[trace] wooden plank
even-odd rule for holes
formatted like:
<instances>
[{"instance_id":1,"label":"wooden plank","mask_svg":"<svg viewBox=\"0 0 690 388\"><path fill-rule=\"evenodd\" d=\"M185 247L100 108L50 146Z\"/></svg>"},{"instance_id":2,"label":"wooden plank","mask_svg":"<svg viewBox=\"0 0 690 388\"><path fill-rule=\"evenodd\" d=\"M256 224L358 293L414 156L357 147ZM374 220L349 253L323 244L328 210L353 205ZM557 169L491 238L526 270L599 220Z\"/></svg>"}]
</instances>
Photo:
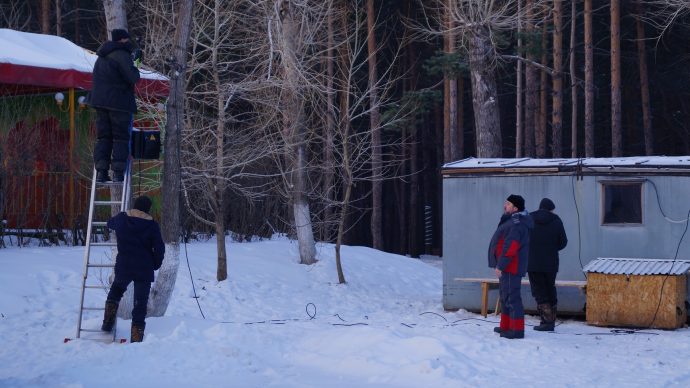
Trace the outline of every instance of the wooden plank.
<instances>
[{"instance_id":1,"label":"wooden plank","mask_svg":"<svg viewBox=\"0 0 690 388\"><path fill-rule=\"evenodd\" d=\"M589 324L600 326L622 326L673 329L682 327L687 319L687 312L685 304L686 294L686 276L646 275L618 275L594 273L590 273L587 297L586 319Z\"/></svg>"},{"instance_id":2,"label":"wooden plank","mask_svg":"<svg viewBox=\"0 0 690 388\"><path fill-rule=\"evenodd\" d=\"M476 283L485 283L498 284L500 279L496 278L454 278L453 280L461 282ZM567 280L556 280L555 284L556 286L571 287L576 287L585 288L587 285L587 281ZM522 279L521 284L524 285L529 285L529 279Z\"/></svg>"}]
</instances>

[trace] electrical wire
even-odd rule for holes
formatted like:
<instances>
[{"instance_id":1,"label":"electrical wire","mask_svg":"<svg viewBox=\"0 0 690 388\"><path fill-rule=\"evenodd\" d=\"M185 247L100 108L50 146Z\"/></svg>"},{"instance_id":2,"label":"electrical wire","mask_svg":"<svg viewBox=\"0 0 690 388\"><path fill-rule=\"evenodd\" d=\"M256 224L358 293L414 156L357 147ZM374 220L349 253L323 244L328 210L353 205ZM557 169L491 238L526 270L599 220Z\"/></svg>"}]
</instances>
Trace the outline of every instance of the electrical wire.
<instances>
[{"instance_id":1,"label":"electrical wire","mask_svg":"<svg viewBox=\"0 0 690 388\"><path fill-rule=\"evenodd\" d=\"M200 305L199 301L199 297L196 293L195 285L194 283L188 256L187 245L186 241L183 237L182 240L184 241L185 253L187 265L189 271L190 279L192 285L193 291L194 296L192 297L195 299L202 317L204 319L206 319L203 311Z\"/></svg>"}]
</instances>

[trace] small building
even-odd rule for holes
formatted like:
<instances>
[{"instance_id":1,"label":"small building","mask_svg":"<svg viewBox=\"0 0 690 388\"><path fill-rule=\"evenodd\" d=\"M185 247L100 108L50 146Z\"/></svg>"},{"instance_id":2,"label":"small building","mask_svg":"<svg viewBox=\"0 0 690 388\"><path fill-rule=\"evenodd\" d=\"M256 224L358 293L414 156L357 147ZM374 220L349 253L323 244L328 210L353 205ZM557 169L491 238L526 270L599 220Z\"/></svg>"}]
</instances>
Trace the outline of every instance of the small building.
<instances>
[{"instance_id":1,"label":"small building","mask_svg":"<svg viewBox=\"0 0 690 388\"><path fill-rule=\"evenodd\" d=\"M586 319L589 324L600 326L621 326L672 329L683 327L687 319L687 274L690 269L690 261L650 259L600 258L590 262L584 269L587 274L587 298Z\"/></svg>"},{"instance_id":2,"label":"small building","mask_svg":"<svg viewBox=\"0 0 690 388\"><path fill-rule=\"evenodd\" d=\"M556 205L555 211L563 221L569 241L567 247L560 252L560 268L557 279L562 282L587 280L583 268L593 260L600 257L690 259L690 237L684 234L690 209L690 156L671 157L644 157L557 159L502 159L470 158L443 165L443 307L448 310L464 309L479 312L482 302L481 284L461 279L496 278L493 270L488 267L487 251L490 239L497 226L505 199L510 194L519 194L525 198L527 210L534 211L543 197L550 197ZM581 314L585 313L586 295L579 287L558 287L559 312ZM522 296L527 310L537 309L527 284L523 284ZM497 291L490 291L490 306L497 296Z\"/></svg>"},{"instance_id":3,"label":"small building","mask_svg":"<svg viewBox=\"0 0 690 388\"><path fill-rule=\"evenodd\" d=\"M92 73L97 55L60 36L30 33L0 28L0 132L0 137L4 143L0 145L0 222L6 220L8 228L48 229L83 228L88 199L93 162L92 150L95 136L95 117L83 102L92 85ZM170 80L162 74L141 68L141 78L135 89L138 101L150 106L168 96ZM134 119L134 127L145 128L156 125L149 112L140 106L140 112Z\"/></svg>"}]
</instances>

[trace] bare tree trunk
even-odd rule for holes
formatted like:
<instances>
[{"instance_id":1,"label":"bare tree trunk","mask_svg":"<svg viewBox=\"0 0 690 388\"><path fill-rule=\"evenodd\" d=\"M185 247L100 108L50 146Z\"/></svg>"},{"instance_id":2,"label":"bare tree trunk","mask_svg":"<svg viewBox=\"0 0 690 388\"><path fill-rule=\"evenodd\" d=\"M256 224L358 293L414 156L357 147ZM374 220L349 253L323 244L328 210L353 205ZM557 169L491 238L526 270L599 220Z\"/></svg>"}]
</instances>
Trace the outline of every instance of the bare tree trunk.
<instances>
[{"instance_id":1,"label":"bare tree trunk","mask_svg":"<svg viewBox=\"0 0 690 388\"><path fill-rule=\"evenodd\" d=\"M372 205L371 228L373 248L383 250L382 223L382 166L380 124L379 103L379 99L377 87L378 78L377 69L377 61L376 52L377 48L375 30L376 15L374 5L374 0L367 0L367 10L368 52L368 78L370 106L370 126L372 146L372 154L371 158L372 168Z\"/></svg>"},{"instance_id":2,"label":"bare tree trunk","mask_svg":"<svg viewBox=\"0 0 690 388\"><path fill-rule=\"evenodd\" d=\"M515 157L519 158L523 156L524 152L523 146L524 142L523 99L524 88L523 87L523 65L522 61L518 60L516 74L517 81L516 92L516 146ZM522 21L518 19L518 35L517 46L518 54L521 55L522 47ZM518 4L518 18L522 15L522 0L517 0Z\"/></svg>"},{"instance_id":3,"label":"bare tree trunk","mask_svg":"<svg viewBox=\"0 0 690 388\"><path fill-rule=\"evenodd\" d=\"M419 185L420 181L419 154L419 148L422 140L418 135L418 128L415 120L410 120L410 164L409 207L407 207L409 215L408 242L408 252L411 257L418 257L420 252L419 247L419 215L420 211L419 207L420 189ZM416 67L417 60L416 57L417 48L412 43L408 45L408 67L411 71L412 76L409 83L409 91L417 90L417 77L418 71ZM457 84L455 79L450 80L451 92L450 121L452 125L456 124L457 113L453 105L457 103ZM450 134L452 138L451 145L451 156L455 161L457 157L457 144L455 140L457 137L457 126Z\"/></svg>"},{"instance_id":4,"label":"bare tree trunk","mask_svg":"<svg viewBox=\"0 0 690 388\"><path fill-rule=\"evenodd\" d=\"M216 199L215 229L217 242L217 281L222 281L227 279L227 254L225 242L225 199L226 183L224 178L225 134L227 118L225 104L229 97L223 92L225 80L221 80L218 70L219 68L219 49L214 43L211 54L211 61L213 72L213 81L215 89L215 93L218 97L216 103L217 114L216 133L216 168L213 189L215 193L213 197ZM219 8L221 0L215 0L214 27L214 35L213 42L219 42L220 29L223 28Z\"/></svg>"},{"instance_id":5,"label":"bare tree trunk","mask_svg":"<svg viewBox=\"0 0 690 388\"><path fill-rule=\"evenodd\" d=\"M500 115L494 66L494 54L488 31L482 27L477 27L476 32L470 36L470 65L472 81L473 103L475 122L475 127L477 135L477 158L502 157L502 144L500 122Z\"/></svg>"},{"instance_id":6,"label":"bare tree trunk","mask_svg":"<svg viewBox=\"0 0 690 388\"><path fill-rule=\"evenodd\" d=\"M103 0L103 2L105 13L107 29L107 37L110 38L110 32L114 29L128 29L127 17L126 12L126 4L125 0Z\"/></svg>"},{"instance_id":7,"label":"bare tree trunk","mask_svg":"<svg viewBox=\"0 0 690 388\"><path fill-rule=\"evenodd\" d=\"M56 36L62 36L62 25L61 18L62 20L61 5L61 0L55 0L56 18Z\"/></svg>"},{"instance_id":8,"label":"bare tree trunk","mask_svg":"<svg viewBox=\"0 0 690 388\"><path fill-rule=\"evenodd\" d=\"M464 150L465 146L464 135L464 100L464 79L461 74L457 79L457 143L458 151L457 158L460 159L464 158L465 153Z\"/></svg>"},{"instance_id":9,"label":"bare tree trunk","mask_svg":"<svg viewBox=\"0 0 690 388\"><path fill-rule=\"evenodd\" d=\"M584 0L584 29L585 51L585 157L594 157L594 89L593 66L593 48L592 25L592 0Z\"/></svg>"},{"instance_id":10,"label":"bare tree trunk","mask_svg":"<svg viewBox=\"0 0 690 388\"><path fill-rule=\"evenodd\" d=\"M648 74L646 56L646 40L645 28L641 18L644 13L644 6L641 0L637 0L637 7L636 27L637 37L637 44L639 63L640 87L642 107L643 117L643 131L645 146L645 155L654 155L651 107Z\"/></svg>"},{"instance_id":11,"label":"bare tree trunk","mask_svg":"<svg viewBox=\"0 0 690 388\"><path fill-rule=\"evenodd\" d=\"M540 88L539 92L540 96L538 124L536 138L537 157L542 158L546 157L547 139L547 121L548 105L547 107L548 73L546 70L542 69L540 72ZM541 63L544 67L548 65L547 46L548 39L547 30L548 23L546 20L542 28L541 47Z\"/></svg>"},{"instance_id":12,"label":"bare tree trunk","mask_svg":"<svg viewBox=\"0 0 690 388\"><path fill-rule=\"evenodd\" d=\"M164 260L153 285L149 300L148 311L149 316L163 316L168 306L176 281L179 266L180 238L181 227L180 222L180 186L181 178L180 155L180 137L184 124L184 105L186 85L187 57L187 47L191 31L191 24L194 0L180 0L176 19L177 23L174 38L173 67L170 77L170 94L166 106L167 119L165 127L163 177L161 189L162 203L162 216L161 229L166 251Z\"/></svg>"},{"instance_id":13,"label":"bare tree trunk","mask_svg":"<svg viewBox=\"0 0 690 388\"><path fill-rule=\"evenodd\" d=\"M528 157L534 157L536 153L535 146L536 127L537 122L536 118L537 102L537 68L528 62L525 66L525 109L524 132L524 155ZM534 51L534 43L535 39L534 35L535 29L533 22L533 4L534 0L526 0L527 16L526 33L530 40L526 57L529 62L536 62Z\"/></svg>"},{"instance_id":14,"label":"bare tree trunk","mask_svg":"<svg viewBox=\"0 0 690 388\"><path fill-rule=\"evenodd\" d=\"M577 89L576 66L575 46L577 19L577 1L571 1L571 18L570 41L570 62L569 66L570 74L571 96L571 157L575 159L578 155L578 96Z\"/></svg>"},{"instance_id":15,"label":"bare tree trunk","mask_svg":"<svg viewBox=\"0 0 690 388\"><path fill-rule=\"evenodd\" d=\"M553 13L553 70L554 70L552 78L553 82L552 101L552 157L556 158L560 158L562 154L562 121L563 89L562 73L563 69L562 60L562 40L563 36L562 31L562 0L554 0Z\"/></svg>"},{"instance_id":16,"label":"bare tree trunk","mask_svg":"<svg viewBox=\"0 0 690 388\"><path fill-rule=\"evenodd\" d=\"M620 60L620 0L611 0L610 5L610 13L611 21L610 25L611 33L611 114L612 156L622 156L623 152L622 145L621 100L621 83Z\"/></svg>"},{"instance_id":17,"label":"bare tree trunk","mask_svg":"<svg viewBox=\"0 0 690 388\"><path fill-rule=\"evenodd\" d=\"M40 17L41 23L41 32L44 34L50 34L50 24L51 26L50 16L51 0L41 0L41 13Z\"/></svg>"},{"instance_id":18,"label":"bare tree trunk","mask_svg":"<svg viewBox=\"0 0 690 388\"><path fill-rule=\"evenodd\" d=\"M325 143L323 156L325 168L323 172L323 189L325 200L325 207L323 215L324 225L322 229L324 232L323 237L325 241L331 241L332 237L332 230L331 226L332 216L332 205L334 193L334 171L335 165L334 154L335 110L335 96L336 92L334 86L334 25L333 16L334 8L331 7L328 12L327 19L327 41L326 64L327 79L326 80L326 103L327 107L325 132L324 141Z\"/></svg>"},{"instance_id":19,"label":"bare tree trunk","mask_svg":"<svg viewBox=\"0 0 690 388\"><path fill-rule=\"evenodd\" d=\"M301 80L298 73L299 69L296 60L296 39L298 35L299 26L292 9L293 5L288 1L281 1L280 16L281 28L279 38L282 42L282 53L281 57L285 80L286 88L283 92L283 128L284 136L288 142L290 165L289 181L294 220L300 255L300 263L309 265L316 262L316 252L311 218L311 214L307 197L307 153L303 106L298 93Z\"/></svg>"},{"instance_id":20,"label":"bare tree trunk","mask_svg":"<svg viewBox=\"0 0 690 388\"><path fill-rule=\"evenodd\" d=\"M457 144L457 83L455 78L449 74L444 74L444 161L447 162L457 160L458 147ZM450 14L450 4L447 5L445 18L446 20L446 31L444 34L444 44L446 53L451 54L455 52L455 33L452 29L454 25L453 20ZM447 0L449 3L455 0Z\"/></svg>"}]
</instances>

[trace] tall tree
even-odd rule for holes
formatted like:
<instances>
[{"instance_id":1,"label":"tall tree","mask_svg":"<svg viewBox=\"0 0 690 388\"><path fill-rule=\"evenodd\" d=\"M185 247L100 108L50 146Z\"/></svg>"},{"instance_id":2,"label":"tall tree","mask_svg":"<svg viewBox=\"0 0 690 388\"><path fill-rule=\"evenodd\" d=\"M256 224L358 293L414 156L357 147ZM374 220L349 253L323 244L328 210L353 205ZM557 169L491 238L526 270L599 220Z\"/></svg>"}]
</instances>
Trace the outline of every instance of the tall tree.
<instances>
[{"instance_id":1,"label":"tall tree","mask_svg":"<svg viewBox=\"0 0 690 388\"><path fill-rule=\"evenodd\" d=\"M585 157L594 157L594 82L593 59L592 2L592 0L584 0L584 31L585 53Z\"/></svg>"},{"instance_id":2,"label":"tall tree","mask_svg":"<svg viewBox=\"0 0 690 388\"><path fill-rule=\"evenodd\" d=\"M372 141L372 153L371 157L372 173L372 203L371 224L372 244L375 249L383 249L382 218L382 175L381 136L379 102L379 96L377 88L378 82L377 61L376 22L377 16L374 4L374 0L366 0L367 11L368 73L369 102L371 109L369 113L370 123L370 129Z\"/></svg>"},{"instance_id":3,"label":"tall tree","mask_svg":"<svg viewBox=\"0 0 690 388\"><path fill-rule=\"evenodd\" d=\"M562 0L554 0L553 5L553 71L552 82L553 82L552 91L552 157L556 158L560 158L562 154L562 123L563 87L562 74L563 70L562 55L563 34L562 31ZM572 21L573 25L576 22Z\"/></svg>"},{"instance_id":4,"label":"tall tree","mask_svg":"<svg viewBox=\"0 0 690 388\"><path fill-rule=\"evenodd\" d=\"M539 112L537 123L538 124L536 134L536 154L538 158L542 158L546 157L547 130L548 118L547 120L548 112L547 92L548 90L548 70L545 68L540 69L539 96ZM541 40L541 65L545 67L548 66L548 37L547 32L548 24L548 20L544 19L542 27Z\"/></svg>"},{"instance_id":5,"label":"tall tree","mask_svg":"<svg viewBox=\"0 0 690 388\"><path fill-rule=\"evenodd\" d=\"M515 155L516 158L521 158L524 153L524 123L523 119L524 109L523 104L524 90L523 61L518 60L516 67L516 142L515 146L516 150ZM517 32L518 36L517 41L517 50L519 55L522 55L523 46L522 25L521 15L522 7L522 0L517 0L518 12L518 17Z\"/></svg>"},{"instance_id":6,"label":"tall tree","mask_svg":"<svg viewBox=\"0 0 690 388\"><path fill-rule=\"evenodd\" d=\"M455 76L449 72L444 72L444 162L456 161L458 157L457 132L458 128L457 121L458 120L457 113L458 106L457 95L457 82ZM455 52L455 35L453 19L449 13L451 8L446 6L446 16L445 14L446 30L443 35L444 39L444 49L445 53L450 55ZM450 2L455 0L444 0Z\"/></svg>"},{"instance_id":7,"label":"tall tree","mask_svg":"<svg viewBox=\"0 0 690 388\"><path fill-rule=\"evenodd\" d=\"M179 267L180 237L181 233L180 212L181 197L180 192L181 173L180 156L180 136L184 126L187 64L189 38L191 33L191 28L194 0L180 0L177 6L176 22L172 42L173 51L172 62L173 67L170 76L170 95L166 102L166 110L167 118L165 127L163 176L161 191L162 196L161 227L162 236L166 247L165 257L152 288L152 293L149 299L149 316L163 316L168 306L175 284Z\"/></svg>"},{"instance_id":8,"label":"tall tree","mask_svg":"<svg viewBox=\"0 0 690 388\"><path fill-rule=\"evenodd\" d=\"M571 99L571 157L575 159L578 155L578 99L576 69L576 52L575 54L576 40L577 14L577 1L572 0L571 3L571 12L570 45L569 49L570 55L570 61L569 65L570 75Z\"/></svg>"},{"instance_id":9,"label":"tall tree","mask_svg":"<svg viewBox=\"0 0 690 388\"><path fill-rule=\"evenodd\" d=\"M524 126L524 155L528 157L534 157L536 153L535 141L536 139L537 115L537 109L538 105L537 101L538 89L537 67L533 64L536 60L536 43L537 41L534 22L534 0L526 0L525 6L526 10L525 29L525 34L527 38L526 58L528 62L525 67L525 103Z\"/></svg>"},{"instance_id":10,"label":"tall tree","mask_svg":"<svg viewBox=\"0 0 690 388\"><path fill-rule=\"evenodd\" d=\"M287 176L291 203L293 210L294 224L298 240L300 255L300 263L305 264L312 264L316 262L316 253L308 194L309 193L307 133L304 111L304 102L301 97L304 90L303 83L303 75L299 72L303 65L298 58L305 54L303 49L305 44L300 38L307 38L299 31L308 28L303 23L307 21L302 16L302 5L292 0L276 0L275 9L279 12L275 15L277 24L274 33L276 43L281 53L279 63L282 79L285 86L282 90L282 113L282 136L287 146L286 150L289 169Z\"/></svg>"},{"instance_id":11,"label":"tall tree","mask_svg":"<svg viewBox=\"0 0 690 388\"><path fill-rule=\"evenodd\" d=\"M641 99L643 118L643 132L646 155L653 155L654 151L653 142L652 121L650 95L646 54L646 38L645 27L642 18L644 14L644 5L642 1L638 0L636 3L637 9L636 22L636 32L639 70Z\"/></svg>"},{"instance_id":12,"label":"tall tree","mask_svg":"<svg viewBox=\"0 0 690 388\"><path fill-rule=\"evenodd\" d=\"M612 150L612 156L622 156L623 152L622 135L621 108L621 72L620 65L621 61L620 44L620 0L610 0L610 16L611 20L610 24L611 38L611 128Z\"/></svg>"},{"instance_id":13,"label":"tall tree","mask_svg":"<svg viewBox=\"0 0 690 388\"><path fill-rule=\"evenodd\" d=\"M41 0L41 12L40 16L41 28L41 32L44 34L50 34L50 30L51 22L50 18L51 2L50 0Z\"/></svg>"}]
</instances>

